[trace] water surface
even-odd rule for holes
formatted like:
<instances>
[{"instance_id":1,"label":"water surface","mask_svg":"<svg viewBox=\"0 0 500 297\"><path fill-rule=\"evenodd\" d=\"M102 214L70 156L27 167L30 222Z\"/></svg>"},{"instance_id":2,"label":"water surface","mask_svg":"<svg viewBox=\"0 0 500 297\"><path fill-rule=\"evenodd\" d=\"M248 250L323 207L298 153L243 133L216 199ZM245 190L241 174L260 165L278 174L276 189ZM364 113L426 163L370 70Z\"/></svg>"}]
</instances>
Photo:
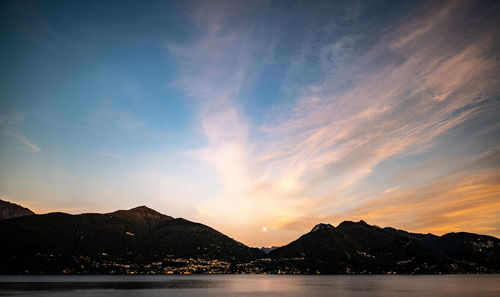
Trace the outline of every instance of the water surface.
<instances>
[{"instance_id":1,"label":"water surface","mask_svg":"<svg viewBox=\"0 0 500 297\"><path fill-rule=\"evenodd\" d=\"M407 296L432 296L436 297L455 296L496 297L500 296L500 275L467 275L413 276L393 275L389 276L381 275L332 275L310 276L254 275L199 275L177 276L107 276L0 276L0 296L68 296L72 297L91 296L214 296L234 297L239 296L262 296L266 297L277 296L299 296L303 297L332 296L342 297L357 296L382 296L386 297Z\"/></svg>"}]
</instances>

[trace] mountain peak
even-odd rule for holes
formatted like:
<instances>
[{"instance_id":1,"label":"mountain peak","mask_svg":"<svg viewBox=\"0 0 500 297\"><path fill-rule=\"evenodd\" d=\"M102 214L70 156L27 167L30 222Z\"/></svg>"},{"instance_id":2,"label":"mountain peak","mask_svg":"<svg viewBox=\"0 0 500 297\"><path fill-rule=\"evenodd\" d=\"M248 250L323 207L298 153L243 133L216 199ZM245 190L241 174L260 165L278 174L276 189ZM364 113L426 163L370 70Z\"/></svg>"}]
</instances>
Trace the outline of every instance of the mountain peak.
<instances>
[{"instance_id":1,"label":"mountain peak","mask_svg":"<svg viewBox=\"0 0 500 297\"><path fill-rule=\"evenodd\" d=\"M314 232L322 230L332 230L336 228L331 225L332 224L324 223L320 223L316 225L315 225L310 232Z\"/></svg>"},{"instance_id":2,"label":"mountain peak","mask_svg":"<svg viewBox=\"0 0 500 297\"><path fill-rule=\"evenodd\" d=\"M134 208L128 210L132 212L147 213L159 213L159 212L144 205L140 206Z\"/></svg>"},{"instance_id":3,"label":"mountain peak","mask_svg":"<svg viewBox=\"0 0 500 297\"><path fill-rule=\"evenodd\" d=\"M365 220L361 220L357 222L351 221L344 221L337 226L337 228L347 228L363 226L364 227L373 227L364 221Z\"/></svg>"},{"instance_id":4,"label":"mountain peak","mask_svg":"<svg viewBox=\"0 0 500 297\"><path fill-rule=\"evenodd\" d=\"M6 219L11 218L28 215L31 215L36 214L35 213L28 209L17 204L13 203L0 199L0 219Z\"/></svg>"},{"instance_id":5,"label":"mountain peak","mask_svg":"<svg viewBox=\"0 0 500 297\"><path fill-rule=\"evenodd\" d=\"M142 220L153 219L174 219L171 217L163 214L155 210L143 205L143 206L136 207L128 210L120 210L113 213L112 214L127 218L134 218Z\"/></svg>"},{"instance_id":6,"label":"mountain peak","mask_svg":"<svg viewBox=\"0 0 500 297\"><path fill-rule=\"evenodd\" d=\"M169 217L155 210L143 205L144 206L139 206L131 209L127 211L146 217Z\"/></svg>"}]
</instances>

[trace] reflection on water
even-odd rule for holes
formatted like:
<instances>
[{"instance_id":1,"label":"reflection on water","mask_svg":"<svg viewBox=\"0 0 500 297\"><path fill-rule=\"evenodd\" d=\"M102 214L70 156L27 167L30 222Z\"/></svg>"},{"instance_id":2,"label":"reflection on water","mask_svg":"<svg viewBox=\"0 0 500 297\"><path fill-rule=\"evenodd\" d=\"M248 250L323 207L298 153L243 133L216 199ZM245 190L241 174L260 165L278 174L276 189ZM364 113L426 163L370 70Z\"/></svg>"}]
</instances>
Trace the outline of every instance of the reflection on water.
<instances>
[{"instance_id":1,"label":"reflection on water","mask_svg":"<svg viewBox=\"0 0 500 297\"><path fill-rule=\"evenodd\" d=\"M0 296L7 296L147 296L226 296L230 297L243 296L340 296L434 296L438 297L451 296L476 296L481 297L500 296L500 275L456 275L434 276L386 276L380 275L346 276L342 275L334 276L288 276L266 275L201 275L179 276L69 276L0 276Z\"/></svg>"}]
</instances>

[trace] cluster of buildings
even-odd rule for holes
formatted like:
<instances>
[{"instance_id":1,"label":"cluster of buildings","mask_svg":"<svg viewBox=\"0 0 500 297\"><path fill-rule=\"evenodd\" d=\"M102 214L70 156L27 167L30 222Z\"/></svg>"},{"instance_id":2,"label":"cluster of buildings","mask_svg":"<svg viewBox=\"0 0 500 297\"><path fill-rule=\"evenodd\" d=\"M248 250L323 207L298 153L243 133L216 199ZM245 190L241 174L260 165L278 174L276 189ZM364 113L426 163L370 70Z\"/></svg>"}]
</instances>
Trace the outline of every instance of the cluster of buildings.
<instances>
[{"instance_id":1,"label":"cluster of buildings","mask_svg":"<svg viewBox=\"0 0 500 297\"><path fill-rule=\"evenodd\" d=\"M100 257L79 256L73 258L73 262L70 268L63 269L62 273L81 274L99 273L108 274L189 274L193 273L208 274L212 274L231 273L231 264L220 260L212 260L188 258L165 258L159 261L139 263L126 261L118 257L111 256L105 253L101 253Z\"/></svg>"},{"instance_id":2,"label":"cluster of buildings","mask_svg":"<svg viewBox=\"0 0 500 297\"><path fill-rule=\"evenodd\" d=\"M303 258L275 259L264 258L245 263L232 263L220 260L195 258L180 258L168 257L158 261L139 263L127 261L115 256L111 256L106 253L101 253L98 257L82 256L74 256L70 265L61 269L61 272L67 274L172 274L225 274L229 273L244 274L297 274L312 273L309 271L300 271L300 265L293 265L303 260Z\"/></svg>"}]
</instances>

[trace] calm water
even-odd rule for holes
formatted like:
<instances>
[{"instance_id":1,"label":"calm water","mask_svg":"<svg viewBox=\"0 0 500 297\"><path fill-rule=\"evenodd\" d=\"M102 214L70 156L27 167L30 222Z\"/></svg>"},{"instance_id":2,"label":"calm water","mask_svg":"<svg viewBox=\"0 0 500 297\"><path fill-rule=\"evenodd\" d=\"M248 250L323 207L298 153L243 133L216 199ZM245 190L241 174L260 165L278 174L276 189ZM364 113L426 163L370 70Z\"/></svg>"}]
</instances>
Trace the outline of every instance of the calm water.
<instances>
[{"instance_id":1,"label":"calm water","mask_svg":"<svg viewBox=\"0 0 500 297\"><path fill-rule=\"evenodd\" d=\"M455 275L433 276L384 276L380 275L362 276L291 276L266 275L192 275L188 276L0 276L0 296L68 296L72 297L89 296L215 296L231 297L236 296L336 296L340 297L345 296L432 296L436 297L449 296L473 296L477 297L486 296L500 297L500 275Z\"/></svg>"}]
</instances>

